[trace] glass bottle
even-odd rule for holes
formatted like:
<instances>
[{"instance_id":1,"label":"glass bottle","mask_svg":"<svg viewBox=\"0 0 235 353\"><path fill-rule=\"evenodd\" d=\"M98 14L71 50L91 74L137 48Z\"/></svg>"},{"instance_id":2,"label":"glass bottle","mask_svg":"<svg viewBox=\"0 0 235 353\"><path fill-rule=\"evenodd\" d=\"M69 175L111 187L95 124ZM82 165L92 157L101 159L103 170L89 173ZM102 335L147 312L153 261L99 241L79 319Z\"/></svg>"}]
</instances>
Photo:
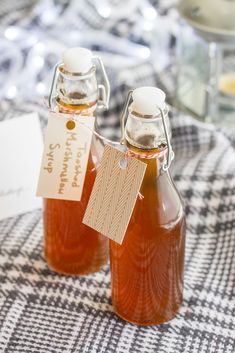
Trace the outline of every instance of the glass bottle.
<instances>
[{"instance_id":1,"label":"glass bottle","mask_svg":"<svg viewBox=\"0 0 235 353\"><path fill-rule=\"evenodd\" d=\"M133 101L130 107L126 125L124 131L124 142L129 150L128 154L132 155L148 165L136 204L133 211L122 245L110 240L110 260L112 284L112 300L115 311L124 320L141 325L151 325L164 323L175 316L182 302L185 240L185 219L181 199L168 171L173 154L170 143L168 118L164 92L154 87L142 87L133 91L132 96Z\"/></svg>"},{"instance_id":2,"label":"glass bottle","mask_svg":"<svg viewBox=\"0 0 235 353\"><path fill-rule=\"evenodd\" d=\"M98 271L106 263L108 256L108 242L106 238L89 227L83 224L82 221L96 175L96 170L95 166L102 153L103 147L100 141L93 135L81 201L72 201L52 199L44 199L44 242L45 256L49 267L55 271L60 273L72 275L73 274L78 275L92 273ZM83 48L70 48L64 54L63 59L63 63L57 65L54 76L49 101L51 109L70 114L81 114L88 117L95 114L97 106L101 107L106 106L109 98L109 85L105 71L101 60L97 57L92 57L92 53L88 50ZM96 66L93 64L95 58L99 60L105 79L106 87L97 84L96 75ZM55 109L52 107L54 99L56 103ZM104 98L99 100L99 92ZM54 88L56 92L55 98L53 96Z\"/></svg>"}]
</instances>

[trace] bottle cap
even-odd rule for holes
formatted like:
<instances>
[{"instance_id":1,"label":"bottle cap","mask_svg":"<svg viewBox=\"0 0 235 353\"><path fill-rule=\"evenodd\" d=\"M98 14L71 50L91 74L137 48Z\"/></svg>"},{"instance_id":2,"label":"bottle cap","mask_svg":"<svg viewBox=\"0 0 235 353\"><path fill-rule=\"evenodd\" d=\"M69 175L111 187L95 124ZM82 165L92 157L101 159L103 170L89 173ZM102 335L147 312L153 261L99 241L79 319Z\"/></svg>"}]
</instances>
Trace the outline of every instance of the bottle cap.
<instances>
[{"instance_id":1,"label":"bottle cap","mask_svg":"<svg viewBox=\"0 0 235 353\"><path fill-rule=\"evenodd\" d=\"M158 107L159 108L163 109L165 105L165 100L166 96L164 92L162 90L155 87L142 87L135 89L132 94L133 101L132 106L132 110L142 115L156 115L158 111Z\"/></svg>"},{"instance_id":2,"label":"bottle cap","mask_svg":"<svg viewBox=\"0 0 235 353\"><path fill-rule=\"evenodd\" d=\"M85 48L79 47L74 47L76 48L71 48L64 51L63 56L63 61L65 70L71 73L87 73L91 68L93 66L92 61L92 52L89 50Z\"/></svg>"}]
</instances>

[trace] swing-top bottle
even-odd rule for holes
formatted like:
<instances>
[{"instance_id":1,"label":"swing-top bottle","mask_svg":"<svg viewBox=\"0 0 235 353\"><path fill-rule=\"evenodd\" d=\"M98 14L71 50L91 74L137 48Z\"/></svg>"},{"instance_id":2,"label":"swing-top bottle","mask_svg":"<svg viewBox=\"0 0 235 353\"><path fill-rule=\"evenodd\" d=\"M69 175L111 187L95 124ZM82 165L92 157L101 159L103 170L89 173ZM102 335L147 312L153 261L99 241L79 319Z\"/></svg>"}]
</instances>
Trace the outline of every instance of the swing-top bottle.
<instances>
[{"instance_id":1,"label":"swing-top bottle","mask_svg":"<svg viewBox=\"0 0 235 353\"><path fill-rule=\"evenodd\" d=\"M46 260L50 268L58 272L66 274L87 274L97 271L106 263L108 255L108 243L107 239L97 232L83 224L82 221L96 175L96 165L102 155L103 147L100 141L93 135L82 194L81 201L73 201L50 199L44 199L44 236L45 254ZM60 112L75 115L87 116L87 119L96 114L97 107L107 107L109 96L109 83L101 59L93 56L89 50L84 48L72 48L65 51L62 63L58 64L55 70L49 101L51 109ZM98 85L96 77L96 63L100 64L104 79L105 85L100 84Z\"/></svg>"},{"instance_id":2,"label":"swing-top bottle","mask_svg":"<svg viewBox=\"0 0 235 353\"><path fill-rule=\"evenodd\" d=\"M145 325L161 324L173 318L176 314L182 302L183 294L183 283L185 236L185 219L181 199L169 173L169 168L173 155L170 140L169 122L164 92L154 87L142 87L133 91L129 96L132 100L129 110L125 127L124 122L127 106L124 112L123 121L123 132L124 142L129 150L129 155L147 164L145 175L142 184L122 245L110 240L110 255L112 286L112 300L116 313L125 320L136 324Z\"/></svg>"}]
</instances>

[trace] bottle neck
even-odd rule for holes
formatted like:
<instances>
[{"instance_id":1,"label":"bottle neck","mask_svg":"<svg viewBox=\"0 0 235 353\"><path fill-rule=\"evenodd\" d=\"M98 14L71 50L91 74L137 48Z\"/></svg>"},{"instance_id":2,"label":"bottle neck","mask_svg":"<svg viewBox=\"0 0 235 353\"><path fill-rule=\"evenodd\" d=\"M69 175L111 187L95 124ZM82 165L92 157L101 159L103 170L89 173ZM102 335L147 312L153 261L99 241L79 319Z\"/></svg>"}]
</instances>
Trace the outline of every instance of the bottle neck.
<instances>
[{"instance_id":1,"label":"bottle neck","mask_svg":"<svg viewBox=\"0 0 235 353\"><path fill-rule=\"evenodd\" d=\"M129 154L132 155L146 163L157 167L157 171L160 171L166 162L168 149L164 128L162 122L162 118L160 114L155 116L143 116L133 111L130 106L129 114L126 122L124 138L125 136L125 143L129 150ZM166 124L170 136L170 132L169 119L167 114L167 110L165 107L164 111Z\"/></svg>"},{"instance_id":2,"label":"bottle neck","mask_svg":"<svg viewBox=\"0 0 235 353\"><path fill-rule=\"evenodd\" d=\"M132 110L132 106L130 106L129 112L125 128L124 137L127 142L131 145L141 150L152 150L165 148L167 144L166 137L162 120L162 117L160 113L154 116L142 115ZM167 108L165 108L164 112L166 127L170 136L171 134L168 113Z\"/></svg>"},{"instance_id":3,"label":"bottle neck","mask_svg":"<svg viewBox=\"0 0 235 353\"><path fill-rule=\"evenodd\" d=\"M57 106L59 111L65 113L88 115L89 116L94 114L97 105L98 95L98 89L95 72L95 67L92 68L88 73L84 75L78 74L73 74L65 71L62 66L59 70L56 86L56 100Z\"/></svg>"}]
</instances>

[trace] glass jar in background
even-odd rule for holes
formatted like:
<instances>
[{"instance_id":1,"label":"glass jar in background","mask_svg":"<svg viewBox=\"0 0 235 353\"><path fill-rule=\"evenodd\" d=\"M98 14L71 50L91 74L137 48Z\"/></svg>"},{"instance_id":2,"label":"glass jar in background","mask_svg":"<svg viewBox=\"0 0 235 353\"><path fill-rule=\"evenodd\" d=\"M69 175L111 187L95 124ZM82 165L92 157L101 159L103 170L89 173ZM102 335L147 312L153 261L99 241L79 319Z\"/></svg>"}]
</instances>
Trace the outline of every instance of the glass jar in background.
<instances>
[{"instance_id":1,"label":"glass jar in background","mask_svg":"<svg viewBox=\"0 0 235 353\"><path fill-rule=\"evenodd\" d=\"M210 0L203 1L189 0L182 0L178 7L180 13L182 17L181 30L178 39L178 66L177 89L177 102L179 106L184 108L202 121L212 122L218 125L226 126L235 129L235 24L234 18L235 10L235 1L223 0L218 0L214 1Z\"/></svg>"}]
</instances>

